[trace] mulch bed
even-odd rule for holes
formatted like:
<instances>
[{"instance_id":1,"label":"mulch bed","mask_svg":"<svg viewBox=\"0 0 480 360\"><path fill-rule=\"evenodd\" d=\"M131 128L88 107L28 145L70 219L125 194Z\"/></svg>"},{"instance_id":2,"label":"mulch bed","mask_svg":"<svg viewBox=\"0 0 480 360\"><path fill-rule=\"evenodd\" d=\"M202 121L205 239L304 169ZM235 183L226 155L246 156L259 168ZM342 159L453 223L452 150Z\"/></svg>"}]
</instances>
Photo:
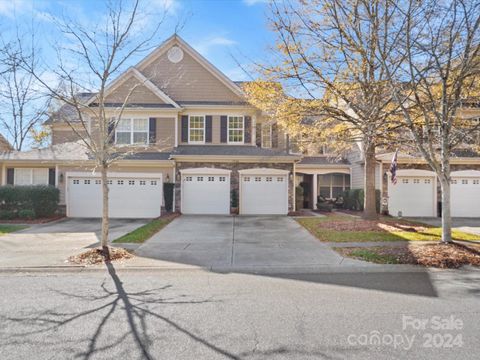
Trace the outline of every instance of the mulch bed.
<instances>
[{"instance_id":1,"label":"mulch bed","mask_svg":"<svg viewBox=\"0 0 480 360\"><path fill-rule=\"evenodd\" d=\"M47 223L65 218L65 215L57 215L52 217L46 218L30 219L32 220L22 219L2 220L0 220L0 224L42 224Z\"/></svg>"},{"instance_id":2,"label":"mulch bed","mask_svg":"<svg viewBox=\"0 0 480 360\"><path fill-rule=\"evenodd\" d=\"M180 216L182 214L178 212L163 212L160 217L156 218L159 219L168 219L172 220Z\"/></svg>"},{"instance_id":3,"label":"mulch bed","mask_svg":"<svg viewBox=\"0 0 480 360\"><path fill-rule=\"evenodd\" d=\"M102 264L106 262L106 257L104 252L102 248L94 248L82 253L81 254L69 257L68 260L71 263L82 265L95 265ZM109 247L110 257L110 262L121 262L129 259L133 257L133 255L125 249L121 248Z\"/></svg>"},{"instance_id":4,"label":"mulch bed","mask_svg":"<svg viewBox=\"0 0 480 360\"><path fill-rule=\"evenodd\" d=\"M405 264L421 265L426 267L447 268L458 268L467 265L480 266L480 245L472 244L467 245L456 243L446 244L437 243L433 244L410 244L406 246L398 247L380 247L358 248L345 248L336 250L348 256L353 251L359 249L367 249L375 252L381 255L386 255L393 256L397 259L398 263Z\"/></svg>"}]
</instances>

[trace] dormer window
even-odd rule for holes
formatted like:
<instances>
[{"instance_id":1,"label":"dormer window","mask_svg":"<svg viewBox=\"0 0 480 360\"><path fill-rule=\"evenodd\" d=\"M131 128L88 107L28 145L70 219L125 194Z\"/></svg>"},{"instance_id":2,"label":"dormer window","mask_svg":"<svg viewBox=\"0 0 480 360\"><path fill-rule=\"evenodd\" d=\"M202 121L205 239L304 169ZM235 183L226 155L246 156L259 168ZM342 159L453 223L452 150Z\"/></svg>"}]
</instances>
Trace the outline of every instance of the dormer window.
<instances>
[{"instance_id":1,"label":"dormer window","mask_svg":"<svg viewBox=\"0 0 480 360\"><path fill-rule=\"evenodd\" d=\"M198 144L203 144L205 141L205 117L203 116L190 116L189 119L189 143Z\"/></svg>"},{"instance_id":2,"label":"dormer window","mask_svg":"<svg viewBox=\"0 0 480 360\"><path fill-rule=\"evenodd\" d=\"M228 143L234 144L238 143L242 143L243 145L244 139L244 117L242 116L229 116L228 119Z\"/></svg>"},{"instance_id":3,"label":"dormer window","mask_svg":"<svg viewBox=\"0 0 480 360\"><path fill-rule=\"evenodd\" d=\"M119 120L115 130L115 136L116 144L125 145L135 144L138 145L147 145L149 136L149 120L145 118L135 118L133 119L123 119Z\"/></svg>"},{"instance_id":4,"label":"dormer window","mask_svg":"<svg viewBox=\"0 0 480 360\"><path fill-rule=\"evenodd\" d=\"M271 124L262 124L261 127L261 134L262 148L271 148L272 146L272 128Z\"/></svg>"}]
</instances>

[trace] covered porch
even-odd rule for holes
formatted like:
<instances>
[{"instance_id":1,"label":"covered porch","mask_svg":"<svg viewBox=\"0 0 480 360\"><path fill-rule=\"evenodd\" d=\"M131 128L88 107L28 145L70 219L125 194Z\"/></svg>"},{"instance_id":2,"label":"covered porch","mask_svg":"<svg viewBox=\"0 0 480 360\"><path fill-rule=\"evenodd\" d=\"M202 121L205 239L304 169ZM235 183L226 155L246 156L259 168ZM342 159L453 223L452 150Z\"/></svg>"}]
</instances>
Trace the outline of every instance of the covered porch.
<instances>
[{"instance_id":1,"label":"covered porch","mask_svg":"<svg viewBox=\"0 0 480 360\"><path fill-rule=\"evenodd\" d=\"M302 208L307 209L316 209L316 205L319 199L329 201L334 203L339 200L345 190L351 189L351 170L350 165L346 163L336 164L308 164L308 166L299 163L296 168L295 179L295 185L303 188L303 202L301 202Z\"/></svg>"}]
</instances>

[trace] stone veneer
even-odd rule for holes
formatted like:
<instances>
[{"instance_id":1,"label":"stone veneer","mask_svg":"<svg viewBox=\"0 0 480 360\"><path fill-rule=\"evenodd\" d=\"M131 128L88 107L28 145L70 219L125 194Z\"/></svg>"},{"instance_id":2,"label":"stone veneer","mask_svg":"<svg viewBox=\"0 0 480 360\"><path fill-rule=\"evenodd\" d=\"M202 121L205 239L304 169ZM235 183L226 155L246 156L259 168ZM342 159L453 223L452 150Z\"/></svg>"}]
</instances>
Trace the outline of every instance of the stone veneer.
<instances>
[{"instance_id":1,"label":"stone veneer","mask_svg":"<svg viewBox=\"0 0 480 360\"><path fill-rule=\"evenodd\" d=\"M263 162L255 163L233 162L176 162L176 169L175 194L175 211L181 211L181 175L180 170L192 168L215 168L231 170L231 184L230 186L231 190L237 190L237 194L239 195L239 170L258 168L270 168L290 171L290 174L293 174L293 163L261 163ZM288 176L288 180L289 184L288 189L288 207L289 211L293 211L293 176Z\"/></svg>"},{"instance_id":2,"label":"stone veneer","mask_svg":"<svg viewBox=\"0 0 480 360\"><path fill-rule=\"evenodd\" d=\"M413 169L423 170L427 170L432 171L431 167L427 164L403 163L398 163L398 170ZM468 170L480 170L480 164L451 164L451 172L457 171ZM388 184L391 178L388 178L387 181L383 181L382 188L382 198L388 198ZM439 182L437 180L437 198L439 202L441 198L441 190ZM390 163L383 163L383 172L389 171ZM388 205L386 206L382 206L382 212L388 211Z\"/></svg>"}]
</instances>

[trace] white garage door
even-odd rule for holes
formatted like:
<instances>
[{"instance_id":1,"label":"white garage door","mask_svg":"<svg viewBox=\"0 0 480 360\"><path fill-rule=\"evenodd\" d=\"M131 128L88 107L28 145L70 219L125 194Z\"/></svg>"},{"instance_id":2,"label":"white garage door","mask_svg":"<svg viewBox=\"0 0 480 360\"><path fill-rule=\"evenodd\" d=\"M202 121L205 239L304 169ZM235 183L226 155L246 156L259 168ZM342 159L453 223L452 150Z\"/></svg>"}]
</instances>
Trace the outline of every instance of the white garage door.
<instances>
[{"instance_id":1,"label":"white garage door","mask_svg":"<svg viewBox=\"0 0 480 360\"><path fill-rule=\"evenodd\" d=\"M157 174L113 173L109 176L109 218L154 218L160 216L161 212L162 196L162 179L161 174ZM67 174L67 215L71 217L94 218L102 216L102 185L100 177L89 174L76 174Z\"/></svg>"},{"instance_id":2,"label":"white garage door","mask_svg":"<svg viewBox=\"0 0 480 360\"><path fill-rule=\"evenodd\" d=\"M284 170L270 169L250 169L241 171L240 172L240 214L257 215L267 214L270 215L286 215L288 212L288 171Z\"/></svg>"},{"instance_id":3,"label":"white garage door","mask_svg":"<svg viewBox=\"0 0 480 360\"><path fill-rule=\"evenodd\" d=\"M480 197L480 171L470 171L462 171L452 172L451 193L451 213L453 217L480 217L480 207L479 203Z\"/></svg>"},{"instance_id":4,"label":"white garage door","mask_svg":"<svg viewBox=\"0 0 480 360\"><path fill-rule=\"evenodd\" d=\"M216 214L221 215L230 214L230 171L219 169L189 169L181 171L182 175L181 212L184 214Z\"/></svg>"},{"instance_id":5,"label":"white garage door","mask_svg":"<svg viewBox=\"0 0 480 360\"><path fill-rule=\"evenodd\" d=\"M409 170L401 171L397 171L397 184L393 185L389 180L388 187L388 203L389 213L393 216L397 216L401 212L402 216L411 217L419 216L420 217L436 217L436 184L435 177L432 172L424 170Z\"/></svg>"}]
</instances>

